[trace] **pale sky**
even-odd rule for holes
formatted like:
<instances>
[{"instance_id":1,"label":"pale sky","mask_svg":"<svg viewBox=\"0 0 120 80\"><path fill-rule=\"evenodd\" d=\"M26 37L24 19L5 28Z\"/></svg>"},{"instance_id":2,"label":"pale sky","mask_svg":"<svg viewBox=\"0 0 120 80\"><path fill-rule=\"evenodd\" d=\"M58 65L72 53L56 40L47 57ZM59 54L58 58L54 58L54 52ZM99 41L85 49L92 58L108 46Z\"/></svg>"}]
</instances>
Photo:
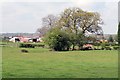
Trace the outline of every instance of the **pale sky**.
<instances>
[{"instance_id":1,"label":"pale sky","mask_svg":"<svg viewBox=\"0 0 120 80\"><path fill-rule=\"evenodd\" d=\"M52 0L50 1L46 0L43 2L38 1L34 0L23 0L15 2L14 0L9 1L7 0L6 1L1 3L0 8L1 9L0 16L1 19L0 20L1 23L0 24L2 26L2 30L0 30L1 32L8 33L24 32L25 33L33 33L35 32L37 28L41 27L41 19L46 16L50 14L57 15L59 15L65 8L74 7L78 7L86 11L91 11L100 13L102 20L103 18L104 24L102 27L105 34L115 34L117 33L118 17L118 3L117 1L113 1L109 2L104 0L105 1L98 2L92 1L94 0L88 2L87 0L79 0L75 1L71 0L64 2L66 1L57 0L59 1Z\"/></svg>"}]
</instances>

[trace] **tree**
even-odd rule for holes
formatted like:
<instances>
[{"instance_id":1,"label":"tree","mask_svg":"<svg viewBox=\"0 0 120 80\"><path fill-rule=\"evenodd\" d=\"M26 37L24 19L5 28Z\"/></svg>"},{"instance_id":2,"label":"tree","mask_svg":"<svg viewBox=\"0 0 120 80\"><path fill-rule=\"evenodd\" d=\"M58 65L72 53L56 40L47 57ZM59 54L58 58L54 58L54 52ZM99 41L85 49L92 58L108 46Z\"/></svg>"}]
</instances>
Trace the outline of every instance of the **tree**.
<instances>
[{"instance_id":1,"label":"tree","mask_svg":"<svg viewBox=\"0 0 120 80\"><path fill-rule=\"evenodd\" d=\"M69 8L64 10L64 12L59 16L61 16L58 22L59 22L59 26L60 25L62 30L68 31L68 32L73 34L72 36L71 34L73 47L74 50L75 45L80 44L80 43L77 38L78 37L78 33L79 34L83 33L82 34L81 36L85 36L85 35L87 32L92 33L99 35L103 34L102 28L100 27L103 23L101 18L100 17L99 13L94 12L90 12L84 11L83 10L79 8L73 7L74 8Z\"/></svg>"},{"instance_id":2,"label":"tree","mask_svg":"<svg viewBox=\"0 0 120 80\"><path fill-rule=\"evenodd\" d=\"M50 47L51 48L56 51L62 51L69 50L69 49L71 45L69 34L65 33L67 32L62 31L57 28L53 28L55 29L49 30L51 31L47 33L49 34L46 34L45 38L45 42L47 42L47 43Z\"/></svg>"},{"instance_id":3,"label":"tree","mask_svg":"<svg viewBox=\"0 0 120 80\"><path fill-rule=\"evenodd\" d=\"M120 47L120 23L119 21L118 30L118 43Z\"/></svg>"},{"instance_id":4,"label":"tree","mask_svg":"<svg viewBox=\"0 0 120 80\"><path fill-rule=\"evenodd\" d=\"M52 15L48 15L48 16L43 18L42 20L42 22L43 20L42 25L45 29L46 27L45 31L40 29L42 33L42 30L44 33L49 32L49 33L46 39L47 39L46 41L49 45L52 48L56 50L65 50L66 49L66 45L69 45L67 41L65 40L68 40L72 45L73 47L73 51L75 47L77 44L80 48L87 40L86 35L89 31L89 33L93 33L98 35L103 34L103 32L101 26L103 23L101 18L100 17L99 13L94 12L90 12L84 11L82 9L75 7L71 8L69 8L64 10L63 13L61 13L59 18L56 17ZM59 35L61 36L56 36ZM62 41L64 42L61 42ZM59 49L58 48L59 46Z\"/></svg>"},{"instance_id":5,"label":"tree","mask_svg":"<svg viewBox=\"0 0 120 80\"><path fill-rule=\"evenodd\" d=\"M45 27L40 27L42 28L38 28L36 32L43 36L49 31L49 28Z\"/></svg>"},{"instance_id":6,"label":"tree","mask_svg":"<svg viewBox=\"0 0 120 80\"><path fill-rule=\"evenodd\" d=\"M58 20L61 20L58 22L60 22L62 26L61 27L61 28L66 29L67 29L71 32L75 33L77 36L78 32L79 29L77 28L79 28L78 25L78 24L80 20L80 13L81 13L85 12L83 11L79 8L67 8L69 9L65 9L63 13L60 15L62 17Z\"/></svg>"},{"instance_id":7,"label":"tree","mask_svg":"<svg viewBox=\"0 0 120 80\"><path fill-rule=\"evenodd\" d=\"M51 15L45 16L47 17L42 18L42 24L41 28L38 28L36 32L40 33L41 35L45 35L50 29L54 27L58 19L59 18L55 16L50 14Z\"/></svg>"},{"instance_id":8,"label":"tree","mask_svg":"<svg viewBox=\"0 0 120 80\"><path fill-rule=\"evenodd\" d=\"M42 19L43 28L44 27L48 27L49 28L54 27L55 24L57 20L57 17L53 15L51 15L51 14L47 16Z\"/></svg>"},{"instance_id":9,"label":"tree","mask_svg":"<svg viewBox=\"0 0 120 80\"><path fill-rule=\"evenodd\" d=\"M86 41L87 37L82 34L84 33L79 33L77 36L77 40L76 41L79 48L80 49L81 49L83 45L87 43L87 39Z\"/></svg>"},{"instance_id":10,"label":"tree","mask_svg":"<svg viewBox=\"0 0 120 80\"><path fill-rule=\"evenodd\" d=\"M99 13L94 12L90 12L84 11L82 9L74 7L75 8L69 8L64 10L64 11L61 15L60 19L59 19L61 24L63 25L61 27L66 29L66 28L70 30L72 32L76 33L76 35L79 34L79 31L82 31L83 35L84 34L87 32L99 34L102 34L102 28L100 27L103 23L102 19L100 17Z\"/></svg>"}]
</instances>

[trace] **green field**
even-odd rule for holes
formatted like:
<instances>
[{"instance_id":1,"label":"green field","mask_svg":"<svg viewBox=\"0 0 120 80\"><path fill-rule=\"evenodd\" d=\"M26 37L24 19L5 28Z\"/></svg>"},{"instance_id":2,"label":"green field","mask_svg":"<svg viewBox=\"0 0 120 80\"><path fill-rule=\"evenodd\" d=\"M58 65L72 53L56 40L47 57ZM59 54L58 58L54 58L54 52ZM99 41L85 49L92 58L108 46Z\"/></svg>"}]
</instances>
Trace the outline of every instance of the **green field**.
<instances>
[{"instance_id":1,"label":"green field","mask_svg":"<svg viewBox=\"0 0 120 80\"><path fill-rule=\"evenodd\" d=\"M98 50L88 51L67 51L61 52L49 51L49 49L42 48L28 49L26 49L30 52L27 54L21 52L21 48L13 47L3 47L2 50L2 55L3 65L2 63L3 69L2 74L3 78L117 78L118 76L118 52L114 50L102 50L96 51Z\"/></svg>"}]
</instances>

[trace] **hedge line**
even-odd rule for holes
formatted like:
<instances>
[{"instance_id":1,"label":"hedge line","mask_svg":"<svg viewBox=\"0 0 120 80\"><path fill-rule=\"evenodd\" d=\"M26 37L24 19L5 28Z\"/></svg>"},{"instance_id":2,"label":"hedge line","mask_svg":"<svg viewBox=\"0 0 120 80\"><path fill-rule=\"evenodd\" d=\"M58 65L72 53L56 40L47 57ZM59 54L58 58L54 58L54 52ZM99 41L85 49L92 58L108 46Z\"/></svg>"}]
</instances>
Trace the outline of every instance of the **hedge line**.
<instances>
[{"instance_id":1,"label":"hedge line","mask_svg":"<svg viewBox=\"0 0 120 80\"><path fill-rule=\"evenodd\" d=\"M36 44L24 43L20 43L19 47L22 48L32 48L39 47L43 47L43 49L45 45L43 44Z\"/></svg>"}]
</instances>

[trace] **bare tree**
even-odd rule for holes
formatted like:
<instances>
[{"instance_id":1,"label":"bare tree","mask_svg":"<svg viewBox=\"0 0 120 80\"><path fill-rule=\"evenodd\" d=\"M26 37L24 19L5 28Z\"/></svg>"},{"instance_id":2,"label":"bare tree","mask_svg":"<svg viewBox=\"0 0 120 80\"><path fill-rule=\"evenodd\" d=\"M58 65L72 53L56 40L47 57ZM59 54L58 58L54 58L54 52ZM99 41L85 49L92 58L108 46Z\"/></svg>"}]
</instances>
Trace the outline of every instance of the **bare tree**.
<instances>
[{"instance_id":1,"label":"bare tree","mask_svg":"<svg viewBox=\"0 0 120 80\"><path fill-rule=\"evenodd\" d=\"M51 28L54 27L55 23L56 23L58 18L56 16L52 15L49 15L43 18L42 19L42 26L45 27Z\"/></svg>"},{"instance_id":2,"label":"bare tree","mask_svg":"<svg viewBox=\"0 0 120 80\"><path fill-rule=\"evenodd\" d=\"M49 31L47 30L49 30L53 27L54 27L58 19L56 16L49 14L51 15L45 16L47 17L42 18L42 27L40 28L38 28L36 32L41 33L39 34L44 35L47 34L45 33Z\"/></svg>"},{"instance_id":3,"label":"bare tree","mask_svg":"<svg viewBox=\"0 0 120 80\"><path fill-rule=\"evenodd\" d=\"M38 28L36 32L43 36L43 35L47 34L46 33L49 29L46 27L40 27L42 28Z\"/></svg>"}]
</instances>

